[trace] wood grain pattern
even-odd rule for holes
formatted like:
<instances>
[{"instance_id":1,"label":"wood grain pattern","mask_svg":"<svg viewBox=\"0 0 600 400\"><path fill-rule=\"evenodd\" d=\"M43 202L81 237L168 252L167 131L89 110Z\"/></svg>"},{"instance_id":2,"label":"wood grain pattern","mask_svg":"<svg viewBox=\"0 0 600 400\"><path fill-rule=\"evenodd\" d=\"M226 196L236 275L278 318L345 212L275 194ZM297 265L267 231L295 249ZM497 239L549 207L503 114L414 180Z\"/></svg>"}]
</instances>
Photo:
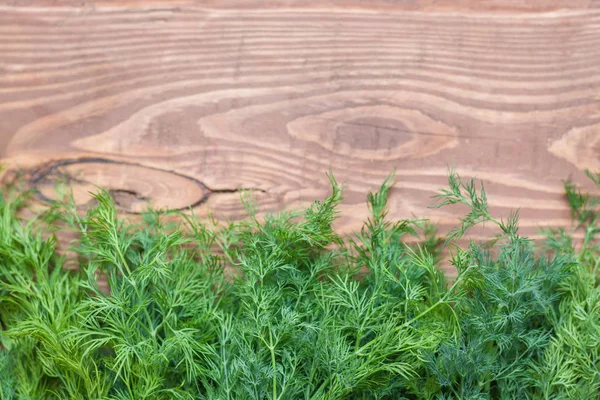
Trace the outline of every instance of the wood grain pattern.
<instances>
[{"instance_id":1,"label":"wood grain pattern","mask_svg":"<svg viewBox=\"0 0 600 400\"><path fill-rule=\"evenodd\" d=\"M398 181L389 205L393 217L428 216L448 229L465 209L430 210L431 196L444 185L448 165L455 165L461 174L485 179L493 212L501 216L520 206L524 232L535 236L539 226L567 225L569 216L562 194L562 180L570 176L583 183L583 168L600 168L600 2L591 0L530 2L493 0L444 2L432 1L191 1L95 2L34 0L5 2L0 7L0 155L13 168L26 168L44 197L52 197L51 186L60 176L70 179L82 204L90 199L86 192L96 184L110 188L124 211L138 212L147 199L160 207L195 207L198 214L212 212L221 219L243 216L238 190L253 189L262 212L302 205L329 192L326 171L330 169L346 188L339 229L345 232L355 230L367 215L365 197L395 168ZM484 228L475 234L485 236L491 233Z\"/></svg>"}]
</instances>

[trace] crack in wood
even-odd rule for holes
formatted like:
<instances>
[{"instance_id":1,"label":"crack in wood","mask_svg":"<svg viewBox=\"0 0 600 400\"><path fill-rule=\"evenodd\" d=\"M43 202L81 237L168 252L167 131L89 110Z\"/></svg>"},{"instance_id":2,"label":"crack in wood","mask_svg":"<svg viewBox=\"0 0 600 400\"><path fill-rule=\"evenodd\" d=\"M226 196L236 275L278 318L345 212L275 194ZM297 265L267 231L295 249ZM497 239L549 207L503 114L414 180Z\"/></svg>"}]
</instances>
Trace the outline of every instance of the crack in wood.
<instances>
[{"instance_id":1,"label":"crack in wood","mask_svg":"<svg viewBox=\"0 0 600 400\"><path fill-rule=\"evenodd\" d=\"M265 190L256 188L235 188L213 189L209 187L203 182L195 178L170 170L145 165L133 162L116 160L100 157L82 157L76 158L54 160L31 169L28 174L28 183L33 188L38 189L40 185L54 183L61 179L68 184L75 183L92 185L95 184L81 177L77 177L64 170L64 167L80 164L108 164L132 166L138 167L153 171L172 174L177 177L188 181L200 188L202 195L199 199L186 206L171 208L171 210L180 211L191 208L195 208L207 202L210 197L215 194L230 193L237 193L245 190L261 192L265 193ZM134 190L126 188L107 188L108 193L112 196L118 208L122 211L131 214L140 214L141 212L132 210L131 207L134 203L141 201L146 202L152 199ZM49 203L54 200L36 189L36 196L42 201Z\"/></svg>"}]
</instances>

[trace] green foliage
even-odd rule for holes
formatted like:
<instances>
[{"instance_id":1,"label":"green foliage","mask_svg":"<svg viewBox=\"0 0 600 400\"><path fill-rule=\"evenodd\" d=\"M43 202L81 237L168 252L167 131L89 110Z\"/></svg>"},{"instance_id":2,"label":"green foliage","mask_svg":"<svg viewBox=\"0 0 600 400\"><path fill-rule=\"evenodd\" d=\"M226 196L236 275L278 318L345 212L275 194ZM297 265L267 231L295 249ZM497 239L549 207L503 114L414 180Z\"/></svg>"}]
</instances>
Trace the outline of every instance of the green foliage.
<instances>
[{"instance_id":1,"label":"green foliage","mask_svg":"<svg viewBox=\"0 0 600 400\"><path fill-rule=\"evenodd\" d=\"M456 173L450 172L449 187L438 195L438 207L461 203L470 209L458 227L450 232L446 242L458 277L449 282L440 269L441 243L432 224L419 220L389 221L386 206L394 175L367 197L371 214L360 231L351 237L339 237L332 227L342 192L331 176L333 195L301 212L284 212L259 219L251 196L242 197L250 219L225 226L182 213L178 219L150 209L138 224L119 218L110 195L102 190L95 195L96 205L82 216L70 195L28 221L21 218L29 194L15 187L3 188L0 206L0 399L464 399L598 399L600 387L600 291L598 287L600 201L567 182L565 188L575 223L572 230L550 230L542 247L518 234L518 212L504 220L491 216L484 187L473 179L465 183ZM493 247L455 241L481 221L498 225L498 238ZM67 257L59 254L56 234L77 233ZM593 182L600 185L600 175L588 173ZM583 233L583 243L578 246L578 232ZM76 260L78 268L65 268Z\"/></svg>"}]
</instances>

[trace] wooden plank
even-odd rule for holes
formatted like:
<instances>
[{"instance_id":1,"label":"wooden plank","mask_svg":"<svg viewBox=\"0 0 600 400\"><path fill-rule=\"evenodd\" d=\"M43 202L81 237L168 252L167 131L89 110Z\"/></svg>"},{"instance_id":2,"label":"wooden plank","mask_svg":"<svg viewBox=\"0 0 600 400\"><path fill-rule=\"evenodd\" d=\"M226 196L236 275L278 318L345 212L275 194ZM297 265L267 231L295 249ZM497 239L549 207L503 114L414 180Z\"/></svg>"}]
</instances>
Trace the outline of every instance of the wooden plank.
<instances>
[{"instance_id":1,"label":"wooden plank","mask_svg":"<svg viewBox=\"0 0 600 400\"><path fill-rule=\"evenodd\" d=\"M357 229L367 214L364 198L395 168L398 182L389 204L392 217L427 216L449 228L465 209L430 210L431 198L445 183L447 167L454 164L462 175L485 179L494 213L501 216L520 206L524 232L534 235L539 226L568 224L568 212L562 196L562 180L570 176L582 183L584 168L600 168L600 15L599 1L383 1L213 1L95 2L30 0L0 4L0 155L13 168L25 168L43 196L51 197L53 182L68 176L82 205L90 199L85 193L96 184L110 187L124 211L137 212L147 199L160 207L195 207L198 214L212 212L221 219L244 216L238 191L253 188L262 212L304 204L329 192L325 171L330 169L346 188L339 227L344 233Z\"/></svg>"}]
</instances>

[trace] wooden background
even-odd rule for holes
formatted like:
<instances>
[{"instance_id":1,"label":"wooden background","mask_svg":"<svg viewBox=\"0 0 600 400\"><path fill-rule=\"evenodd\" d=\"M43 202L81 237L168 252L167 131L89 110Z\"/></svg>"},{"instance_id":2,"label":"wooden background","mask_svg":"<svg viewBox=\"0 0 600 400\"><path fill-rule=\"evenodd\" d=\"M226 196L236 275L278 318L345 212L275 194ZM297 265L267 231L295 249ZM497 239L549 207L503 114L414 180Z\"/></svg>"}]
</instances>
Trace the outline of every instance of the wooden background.
<instances>
[{"instance_id":1,"label":"wooden background","mask_svg":"<svg viewBox=\"0 0 600 400\"><path fill-rule=\"evenodd\" d=\"M523 231L534 236L540 226L568 225L569 216L562 194L562 180L570 177L585 184L584 168L600 169L600 0L499 1L369 0L193 1L104 1L16 0L0 2L0 157L12 168L26 169L31 184L41 190L41 199L53 197L52 186L57 179L69 178L82 205L90 199L86 192L99 184L111 189L124 213L140 211L149 199L155 206L178 208L193 206L200 215L210 210L221 219L243 216L238 190L254 188L261 212L306 204L329 193L326 171L331 169L346 190L338 228L345 233L357 229L366 215L365 192L376 188L390 171L397 169L397 183L389 204L393 217L429 216L448 230L465 209L430 210L431 196L446 183L447 166L455 165L464 177L477 176L485 181L493 211L499 217L520 206Z\"/></svg>"}]
</instances>

